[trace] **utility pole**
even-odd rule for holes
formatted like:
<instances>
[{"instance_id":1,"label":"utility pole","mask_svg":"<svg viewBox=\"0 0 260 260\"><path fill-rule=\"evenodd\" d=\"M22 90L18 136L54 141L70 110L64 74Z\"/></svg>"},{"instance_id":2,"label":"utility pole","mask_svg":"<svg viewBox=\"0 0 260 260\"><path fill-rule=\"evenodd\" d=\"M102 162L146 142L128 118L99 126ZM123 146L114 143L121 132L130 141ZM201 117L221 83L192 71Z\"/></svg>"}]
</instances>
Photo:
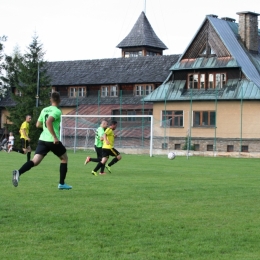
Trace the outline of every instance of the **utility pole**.
<instances>
[{"instance_id":1,"label":"utility pole","mask_svg":"<svg viewBox=\"0 0 260 260\"><path fill-rule=\"evenodd\" d=\"M40 75L39 68L39 62L38 60L38 65L37 80L37 86L36 101L36 107L40 106L39 105L39 73Z\"/></svg>"}]
</instances>

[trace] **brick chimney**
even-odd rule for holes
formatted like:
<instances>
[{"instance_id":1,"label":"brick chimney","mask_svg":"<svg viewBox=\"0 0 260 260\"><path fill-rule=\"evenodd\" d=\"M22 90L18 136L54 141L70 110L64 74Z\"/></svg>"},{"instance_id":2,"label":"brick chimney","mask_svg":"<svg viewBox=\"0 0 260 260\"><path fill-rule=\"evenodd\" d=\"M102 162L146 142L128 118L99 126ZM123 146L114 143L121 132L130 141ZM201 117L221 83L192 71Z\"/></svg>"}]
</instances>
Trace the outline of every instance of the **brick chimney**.
<instances>
[{"instance_id":1,"label":"brick chimney","mask_svg":"<svg viewBox=\"0 0 260 260\"><path fill-rule=\"evenodd\" d=\"M258 53L258 13L256 13L248 11L243 11L245 12L236 12L239 16L239 34L243 43L248 50L253 53Z\"/></svg>"}]
</instances>

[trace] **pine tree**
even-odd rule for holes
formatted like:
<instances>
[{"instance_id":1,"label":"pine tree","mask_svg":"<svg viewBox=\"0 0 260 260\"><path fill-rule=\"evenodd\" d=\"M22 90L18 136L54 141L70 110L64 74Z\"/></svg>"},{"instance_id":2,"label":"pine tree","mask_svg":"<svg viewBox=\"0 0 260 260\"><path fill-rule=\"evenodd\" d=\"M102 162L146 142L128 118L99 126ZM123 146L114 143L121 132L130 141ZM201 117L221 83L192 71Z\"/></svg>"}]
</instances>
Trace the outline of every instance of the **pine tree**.
<instances>
[{"instance_id":1,"label":"pine tree","mask_svg":"<svg viewBox=\"0 0 260 260\"><path fill-rule=\"evenodd\" d=\"M8 126L8 130L14 133L16 140L19 140L19 130L22 123L25 119L26 115L31 115L32 119L30 125L30 131L29 135L31 140L31 147L34 149L38 140L41 130L36 128L36 122L42 108L49 105L50 80L47 74L44 58L45 51L44 53L42 46L38 40L38 36L34 35L32 39L32 43L29 45L27 53L22 56L18 53L14 53L13 57L8 57L7 75L10 85L15 89L15 93L11 93L12 97L16 104L14 107L8 107L7 109L10 114L8 118L13 124ZM39 88L38 107L36 107L37 103L37 85Z\"/></svg>"},{"instance_id":2,"label":"pine tree","mask_svg":"<svg viewBox=\"0 0 260 260\"><path fill-rule=\"evenodd\" d=\"M4 43L7 39L7 37L6 36L2 36L1 38L0 36L0 98L3 97L5 97L8 91L8 84L6 84L6 79L3 74L3 71L5 68L4 56L5 57L3 50L4 52Z\"/></svg>"}]
</instances>

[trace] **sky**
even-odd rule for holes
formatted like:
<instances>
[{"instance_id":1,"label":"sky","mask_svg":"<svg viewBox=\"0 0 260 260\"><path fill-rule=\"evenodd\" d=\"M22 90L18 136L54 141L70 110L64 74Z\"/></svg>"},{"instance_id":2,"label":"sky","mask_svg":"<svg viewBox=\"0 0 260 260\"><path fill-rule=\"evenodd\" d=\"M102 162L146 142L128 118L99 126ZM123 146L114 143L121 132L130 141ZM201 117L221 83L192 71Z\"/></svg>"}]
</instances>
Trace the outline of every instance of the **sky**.
<instances>
[{"instance_id":1,"label":"sky","mask_svg":"<svg viewBox=\"0 0 260 260\"><path fill-rule=\"evenodd\" d=\"M238 17L237 12L246 11L250 11L260 13L260 7L259 0L145 0L26 0L0 0L1 19L0 36L4 35L8 37L4 51L6 54L11 55L15 47L19 47L21 53L25 53L27 48L32 41L33 34L36 34L43 47L45 54L44 59L47 61L55 61L78 60L112 58L116 58L121 57L121 50L116 47L130 32L142 11L145 11L147 17L156 34L168 48L163 55L176 54L181 54L185 50L204 20L206 15L211 14L218 15L219 18L226 17L234 18L238 23Z\"/></svg>"}]
</instances>

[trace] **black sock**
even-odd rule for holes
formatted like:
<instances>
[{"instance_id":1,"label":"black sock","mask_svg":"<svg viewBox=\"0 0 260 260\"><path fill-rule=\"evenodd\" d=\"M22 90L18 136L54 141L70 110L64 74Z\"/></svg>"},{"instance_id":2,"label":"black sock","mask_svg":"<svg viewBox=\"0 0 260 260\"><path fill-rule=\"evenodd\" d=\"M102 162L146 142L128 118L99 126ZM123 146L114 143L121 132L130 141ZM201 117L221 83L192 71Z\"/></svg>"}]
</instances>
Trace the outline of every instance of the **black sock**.
<instances>
[{"instance_id":1,"label":"black sock","mask_svg":"<svg viewBox=\"0 0 260 260\"><path fill-rule=\"evenodd\" d=\"M98 158L90 158L90 161L95 162L100 162L100 159Z\"/></svg>"},{"instance_id":2,"label":"black sock","mask_svg":"<svg viewBox=\"0 0 260 260\"><path fill-rule=\"evenodd\" d=\"M27 161L30 161L31 157L31 152L28 152L27 155Z\"/></svg>"},{"instance_id":3,"label":"black sock","mask_svg":"<svg viewBox=\"0 0 260 260\"><path fill-rule=\"evenodd\" d=\"M96 167L93 171L96 172L104 165L100 162L99 162Z\"/></svg>"},{"instance_id":4,"label":"black sock","mask_svg":"<svg viewBox=\"0 0 260 260\"><path fill-rule=\"evenodd\" d=\"M108 164L109 167L113 165L119 161L116 157Z\"/></svg>"},{"instance_id":5,"label":"black sock","mask_svg":"<svg viewBox=\"0 0 260 260\"><path fill-rule=\"evenodd\" d=\"M33 166L34 168L34 164L33 161L28 161L19 169L19 173L20 175L27 171L29 171Z\"/></svg>"},{"instance_id":6,"label":"black sock","mask_svg":"<svg viewBox=\"0 0 260 260\"><path fill-rule=\"evenodd\" d=\"M67 163L61 163L60 166L60 184L62 184L63 186L66 177L67 169Z\"/></svg>"},{"instance_id":7,"label":"black sock","mask_svg":"<svg viewBox=\"0 0 260 260\"><path fill-rule=\"evenodd\" d=\"M105 165L103 163L100 169L100 172L103 173L105 168Z\"/></svg>"},{"instance_id":8,"label":"black sock","mask_svg":"<svg viewBox=\"0 0 260 260\"><path fill-rule=\"evenodd\" d=\"M13 147L12 150L13 151L23 154L25 154L23 150L24 149L20 149Z\"/></svg>"}]
</instances>

